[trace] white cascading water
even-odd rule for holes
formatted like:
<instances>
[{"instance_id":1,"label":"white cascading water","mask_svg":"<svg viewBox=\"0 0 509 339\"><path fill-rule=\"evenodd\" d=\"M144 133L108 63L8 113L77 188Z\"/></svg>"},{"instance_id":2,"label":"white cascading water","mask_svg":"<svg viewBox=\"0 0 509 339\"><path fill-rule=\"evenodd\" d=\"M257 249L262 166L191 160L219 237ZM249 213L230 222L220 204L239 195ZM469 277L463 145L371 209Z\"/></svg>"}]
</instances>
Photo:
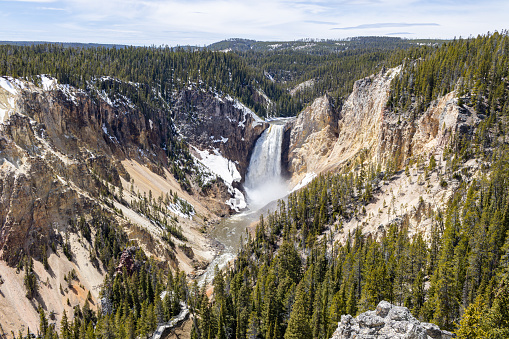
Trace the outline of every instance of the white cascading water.
<instances>
[{"instance_id":1,"label":"white cascading water","mask_svg":"<svg viewBox=\"0 0 509 339\"><path fill-rule=\"evenodd\" d=\"M263 132L256 144L253 151L247 173L244 186L248 197L248 204L251 210L255 210L262 207L269 202L276 200L285 196L288 192L287 186L281 176L281 160L282 144L284 132L284 124L271 124L269 128Z\"/></svg>"}]
</instances>

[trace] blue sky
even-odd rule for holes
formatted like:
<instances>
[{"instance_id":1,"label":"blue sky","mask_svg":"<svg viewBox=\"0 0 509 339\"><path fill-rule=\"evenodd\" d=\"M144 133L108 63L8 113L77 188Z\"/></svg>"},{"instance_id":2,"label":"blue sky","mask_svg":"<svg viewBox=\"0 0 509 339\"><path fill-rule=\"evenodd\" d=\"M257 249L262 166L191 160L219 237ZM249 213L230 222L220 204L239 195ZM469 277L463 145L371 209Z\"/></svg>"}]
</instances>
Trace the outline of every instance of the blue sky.
<instances>
[{"instance_id":1,"label":"blue sky","mask_svg":"<svg viewBox=\"0 0 509 339\"><path fill-rule=\"evenodd\" d=\"M385 36L398 36L412 38L444 38L463 37L508 29L509 0L433 0L429 1L377 0L300 0L296 1L282 0L132 0L0 0L0 40L27 40L73 42L113 43L139 45L203 45L228 38L239 37L260 40L294 40L304 38L341 38L370 35Z\"/></svg>"}]
</instances>

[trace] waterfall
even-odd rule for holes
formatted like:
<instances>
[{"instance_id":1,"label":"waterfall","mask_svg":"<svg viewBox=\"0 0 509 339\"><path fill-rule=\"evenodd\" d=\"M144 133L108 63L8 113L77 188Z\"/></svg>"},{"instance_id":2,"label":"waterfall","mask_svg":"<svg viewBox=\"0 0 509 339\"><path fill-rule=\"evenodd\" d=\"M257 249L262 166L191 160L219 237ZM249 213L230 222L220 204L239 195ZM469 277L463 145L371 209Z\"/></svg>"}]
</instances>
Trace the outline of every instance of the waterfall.
<instances>
[{"instance_id":1,"label":"waterfall","mask_svg":"<svg viewBox=\"0 0 509 339\"><path fill-rule=\"evenodd\" d=\"M286 184L281 176L281 162L282 144L284 132L284 124L271 124L269 128L265 130L258 140L253 150L245 181L245 189L248 196L248 202L251 209L258 208L274 200L281 198L287 194L288 190Z\"/></svg>"}]
</instances>

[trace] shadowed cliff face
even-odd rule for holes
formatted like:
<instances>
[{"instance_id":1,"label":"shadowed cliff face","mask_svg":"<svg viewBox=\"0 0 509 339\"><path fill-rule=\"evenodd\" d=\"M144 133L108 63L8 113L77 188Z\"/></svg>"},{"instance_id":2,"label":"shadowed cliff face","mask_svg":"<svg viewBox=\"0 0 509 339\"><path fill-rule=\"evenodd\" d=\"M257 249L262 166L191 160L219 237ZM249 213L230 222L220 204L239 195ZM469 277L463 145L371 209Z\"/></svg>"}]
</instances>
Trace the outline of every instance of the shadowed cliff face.
<instances>
[{"instance_id":1,"label":"shadowed cliff face","mask_svg":"<svg viewBox=\"0 0 509 339\"><path fill-rule=\"evenodd\" d=\"M89 212L98 205L90 196L97 196L102 184L93 177L85 159L78 153L71 158L56 150L50 150L47 140L41 137L43 129L37 130L37 123L31 123L28 117L13 115L8 125L2 126L0 150L2 156L0 170L0 241L1 257L11 265L16 264L24 253L39 259L41 254L41 246L53 243L57 244L61 243L60 232L64 232L69 220ZM119 181L118 172L113 168L104 167L106 164L96 164L91 160L88 164L92 164L111 176L114 181Z\"/></svg>"},{"instance_id":2,"label":"shadowed cliff face","mask_svg":"<svg viewBox=\"0 0 509 339\"><path fill-rule=\"evenodd\" d=\"M103 100L92 100L89 95L82 93L76 93L74 101L69 100L59 89L49 91L23 91L17 102L18 113L29 117L36 121L56 149L70 156L77 156L83 148L110 156L114 156L120 160L127 157L148 158L152 161L165 163L166 158L160 146L168 142L168 136L171 135L172 124L166 112L154 109L143 112L126 105L111 106Z\"/></svg>"},{"instance_id":3,"label":"shadowed cliff face","mask_svg":"<svg viewBox=\"0 0 509 339\"><path fill-rule=\"evenodd\" d=\"M201 149L218 149L223 156L236 163L240 174L244 178L248 168L250 156L257 139L269 125L262 121L252 112L237 101L227 97L222 98L206 92L196 91L183 91L179 96L174 108L175 124L180 133L184 136L189 143Z\"/></svg>"}]
</instances>

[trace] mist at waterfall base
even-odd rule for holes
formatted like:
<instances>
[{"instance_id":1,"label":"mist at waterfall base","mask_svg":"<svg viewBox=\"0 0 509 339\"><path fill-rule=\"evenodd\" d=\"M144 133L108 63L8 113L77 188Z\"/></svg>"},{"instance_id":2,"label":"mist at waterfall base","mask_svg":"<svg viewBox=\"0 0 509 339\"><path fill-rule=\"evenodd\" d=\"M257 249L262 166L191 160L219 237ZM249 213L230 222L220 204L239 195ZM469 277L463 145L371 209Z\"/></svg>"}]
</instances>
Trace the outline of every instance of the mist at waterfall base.
<instances>
[{"instance_id":1,"label":"mist at waterfall base","mask_svg":"<svg viewBox=\"0 0 509 339\"><path fill-rule=\"evenodd\" d=\"M263 132L256 144L251 156L244 187L247 194L247 199L249 210L256 210L261 208L270 202L282 198L288 194L288 186L281 176L281 164L282 142L284 131L284 125L280 124L271 124L269 128Z\"/></svg>"},{"instance_id":2,"label":"mist at waterfall base","mask_svg":"<svg viewBox=\"0 0 509 339\"><path fill-rule=\"evenodd\" d=\"M267 180L254 187L246 188L248 206L251 211L260 209L270 202L280 199L284 197L288 194L288 189L286 184L281 180Z\"/></svg>"}]
</instances>

